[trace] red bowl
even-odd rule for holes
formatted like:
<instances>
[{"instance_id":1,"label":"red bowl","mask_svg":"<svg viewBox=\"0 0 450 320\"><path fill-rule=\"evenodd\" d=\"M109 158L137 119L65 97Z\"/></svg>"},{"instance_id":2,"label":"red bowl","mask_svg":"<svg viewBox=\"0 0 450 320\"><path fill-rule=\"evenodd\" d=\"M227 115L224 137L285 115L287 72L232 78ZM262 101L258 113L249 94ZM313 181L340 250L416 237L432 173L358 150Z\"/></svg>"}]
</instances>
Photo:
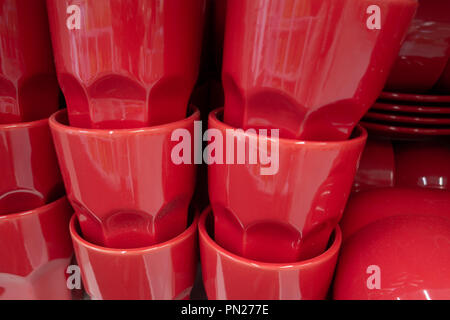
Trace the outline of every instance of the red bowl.
<instances>
[{"instance_id":1,"label":"red bowl","mask_svg":"<svg viewBox=\"0 0 450 320\"><path fill-rule=\"evenodd\" d=\"M80 267L83 283L86 291L93 300L171 300L188 299L194 283L197 268L198 254L197 233L198 215L186 230L168 241L147 247L131 249L114 249L98 246L87 241L81 236L78 217L74 214L70 223L70 231L78 263Z\"/></svg>"},{"instance_id":2,"label":"red bowl","mask_svg":"<svg viewBox=\"0 0 450 320\"><path fill-rule=\"evenodd\" d=\"M200 248L203 282L209 300L302 300L325 299L331 283L342 240L341 232L338 226L336 228L326 251L311 259L292 263L266 263L248 259L234 254L221 247L214 239L212 208L207 208L202 214L199 223L199 230Z\"/></svg>"},{"instance_id":3,"label":"red bowl","mask_svg":"<svg viewBox=\"0 0 450 320\"><path fill-rule=\"evenodd\" d=\"M400 215L428 215L444 217L450 219L450 191L416 188L393 187L389 188L378 188L351 194L342 219L339 224L342 230L344 241L364 227L374 222L388 217Z\"/></svg>"},{"instance_id":4,"label":"red bowl","mask_svg":"<svg viewBox=\"0 0 450 320\"><path fill-rule=\"evenodd\" d=\"M357 123L378 97L383 87L417 7L417 0L375 0L370 2L349 0L228 0L224 47L223 70L222 76L225 94L225 110L224 121L232 126L242 128L279 128L281 137L305 140L345 140L351 135ZM376 30L371 22L378 9L382 26Z\"/></svg>"},{"instance_id":5,"label":"red bowl","mask_svg":"<svg viewBox=\"0 0 450 320\"><path fill-rule=\"evenodd\" d=\"M19 212L34 209L56 200L64 194L64 188L48 123L48 119L44 119L37 121L22 123L0 125L0 214L6 214Z\"/></svg>"},{"instance_id":6,"label":"red bowl","mask_svg":"<svg viewBox=\"0 0 450 320\"><path fill-rule=\"evenodd\" d=\"M69 221L73 211L65 196L51 203L35 209L18 213L6 215L0 215L0 300L48 300L71 299L71 293L67 286L66 279L66 270L72 259L73 249L68 229Z\"/></svg>"},{"instance_id":7,"label":"red bowl","mask_svg":"<svg viewBox=\"0 0 450 320\"><path fill-rule=\"evenodd\" d=\"M381 102L377 102L372 106L372 110L377 111L379 110L384 111L395 112L396 114L405 113L411 113L427 115L433 115L438 118L440 115L447 116L450 114L450 104L437 105L437 104L428 105L424 104L415 105L411 104L406 104L406 105L393 102L394 103Z\"/></svg>"},{"instance_id":8,"label":"red bowl","mask_svg":"<svg viewBox=\"0 0 450 320\"><path fill-rule=\"evenodd\" d=\"M398 101L404 103L409 103L407 102L416 103L439 103L444 104L448 106L450 99L450 95L444 95L422 94L408 93L390 92L384 91L380 94L379 98L383 100Z\"/></svg>"},{"instance_id":9,"label":"red bowl","mask_svg":"<svg viewBox=\"0 0 450 320\"><path fill-rule=\"evenodd\" d=\"M437 83L443 72L448 60L450 53L450 17L448 13L450 10L450 2L446 0L419 0L419 6L399 53L397 60L391 70L388 79L386 83L385 90L389 91L410 92L414 93L425 92L431 89Z\"/></svg>"},{"instance_id":10,"label":"red bowl","mask_svg":"<svg viewBox=\"0 0 450 320\"><path fill-rule=\"evenodd\" d=\"M0 124L27 122L47 118L59 108L59 88L54 67L45 0L2 0L0 14Z\"/></svg>"},{"instance_id":11,"label":"red bowl","mask_svg":"<svg viewBox=\"0 0 450 320\"><path fill-rule=\"evenodd\" d=\"M343 300L353 299L362 300L431 300L450 299L450 234L450 220L445 218L433 216L416 216L406 215L386 218L373 223L361 229L343 243L336 272L333 294L334 299Z\"/></svg>"},{"instance_id":12,"label":"red bowl","mask_svg":"<svg viewBox=\"0 0 450 320\"><path fill-rule=\"evenodd\" d=\"M369 122L365 121L361 121L361 125L366 128L369 133L375 136L388 138L392 139L409 140L426 139L431 137L446 136L450 136L450 127L436 128L424 128L420 127L408 126L380 123Z\"/></svg>"},{"instance_id":13,"label":"red bowl","mask_svg":"<svg viewBox=\"0 0 450 320\"><path fill-rule=\"evenodd\" d=\"M68 197L79 219L83 236L90 242L112 248L136 248L166 241L185 230L187 224L188 208L194 192L196 170L195 163L186 163L176 164L172 158L173 149L180 142L172 140L172 134L177 129L194 136L194 122L200 118L198 110L192 107L190 116L180 121L158 126L135 129L104 130L100 129L84 129L68 126L66 110L59 111L50 118L50 124L61 169Z\"/></svg>"},{"instance_id":14,"label":"red bowl","mask_svg":"<svg viewBox=\"0 0 450 320\"><path fill-rule=\"evenodd\" d=\"M223 151L223 159L232 159L225 164L213 163L213 157L208 157L208 180L210 200L215 219L215 240L224 248L240 256L250 259L268 262L290 262L303 260L316 256L325 250L327 243L343 212L353 181L358 163L368 134L362 128L356 127L353 138L344 141L322 142L314 142L273 138L241 130L232 131L240 145L235 144L233 154ZM226 139L223 145L228 145L227 132L235 129L221 121L223 109L217 109L209 114L209 129ZM250 164L250 156L240 165L238 156L239 145L243 146L248 154L251 150L258 153L260 161L254 164ZM266 150L266 146L271 149L270 153L273 157L268 165L263 164L261 156ZM207 146L212 148L219 143L216 141Z\"/></svg>"},{"instance_id":15,"label":"red bowl","mask_svg":"<svg viewBox=\"0 0 450 320\"><path fill-rule=\"evenodd\" d=\"M59 83L66 98L70 125L88 128L134 128L167 123L185 118L191 93L198 75L205 11L205 0L176 1L146 0L105 0L101 1L81 0L48 0L48 11Z\"/></svg>"},{"instance_id":16,"label":"red bowl","mask_svg":"<svg viewBox=\"0 0 450 320\"><path fill-rule=\"evenodd\" d=\"M373 111L375 112L370 112L366 113L363 119L371 120L375 122L380 121L380 123L384 123L405 124L405 125L410 124L422 125L430 127L437 126L445 125L449 125L450 129L450 117L446 118L441 117L437 116L421 116L421 117L414 115L405 115L389 114Z\"/></svg>"}]
</instances>

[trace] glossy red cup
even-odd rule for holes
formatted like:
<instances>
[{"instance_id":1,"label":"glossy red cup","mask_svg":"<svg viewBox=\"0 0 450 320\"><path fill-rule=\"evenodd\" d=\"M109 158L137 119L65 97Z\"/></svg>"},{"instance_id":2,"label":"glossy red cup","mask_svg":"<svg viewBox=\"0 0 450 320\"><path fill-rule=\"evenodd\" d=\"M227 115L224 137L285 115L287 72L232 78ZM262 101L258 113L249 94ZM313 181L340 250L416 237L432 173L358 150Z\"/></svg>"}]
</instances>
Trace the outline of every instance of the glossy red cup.
<instances>
[{"instance_id":1,"label":"glossy red cup","mask_svg":"<svg viewBox=\"0 0 450 320\"><path fill-rule=\"evenodd\" d=\"M66 98L70 125L88 128L133 128L166 123L184 119L188 108L188 101L197 78L200 57L205 10L205 0L136 0L132 1L124 0L47 0L48 10L59 83Z\"/></svg>"},{"instance_id":2,"label":"glossy red cup","mask_svg":"<svg viewBox=\"0 0 450 320\"><path fill-rule=\"evenodd\" d=\"M231 163L223 164L214 163L209 159L208 173L209 195L215 219L215 240L224 248L240 256L258 261L273 262L293 262L308 259L318 255L325 250L329 238L341 217L351 188L357 167L367 136L366 131L358 126L351 139L337 142L314 142L283 139L278 139L278 150L273 150L276 139L243 131L235 131L237 139L248 154L252 150L257 150L260 159L254 164L250 164L249 157L241 165L237 160L239 144L234 143L234 158ZM226 138L226 131L235 129L222 122L223 109L217 109L209 114L209 130L214 130ZM261 155L265 150L265 144L271 149L272 156L278 153L278 161L274 160L270 165L263 164ZM270 166L273 174L261 174ZM224 159L229 156L224 149Z\"/></svg>"},{"instance_id":3,"label":"glossy red cup","mask_svg":"<svg viewBox=\"0 0 450 320\"><path fill-rule=\"evenodd\" d=\"M172 158L173 147L180 142L171 140L173 132L177 129L184 130L193 136L194 123L200 116L197 109L191 108L190 116L183 120L164 125L143 128L107 130L97 129L82 129L68 126L67 111L63 110L56 113L50 118L50 124L60 165L68 197L79 219L83 236L89 242L112 248L133 248L151 245L171 239L186 228L188 209L194 191L196 170L195 165L186 163L176 164Z\"/></svg>"},{"instance_id":4,"label":"glossy red cup","mask_svg":"<svg viewBox=\"0 0 450 320\"><path fill-rule=\"evenodd\" d=\"M248 259L234 254L221 247L214 239L214 221L210 207L203 212L199 222L199 240L202 270L203 280L208 299L213 300L304 300L325 299L327 295L332 279L342 240L341 232L338 226L336 228L326 251L317 256L305 261L290 263L267 263Z\"/></svg>"},{"instance_id":5,"label":"glossy red cup","mask_svg":"<svg viewBox=\"0 0 450 320\"><path fill-rule=\"evenodd\" d=\"M360 230L344 242L340 254L334 282L334 299L343 300L355 299L360 300L429 300L450 299L450 227L450 220L441 217L429 216L394 216L373 223Z\"/></svg>"},{"instance_id":6,"label":"glossy red cup","mask_svg":"<svg viewBox=\"0 0 450 320\"><path fill-rule=\"evenodd\" d=\"M444 71L450 56L450 14L450 2L446 0L419 0L419 6L416 14L407 33L405 40L400 50L399 55L394 65L391 70L385 86L385 90L393 91L419 93L428 91L436 84Z\"/></svg>"},{"instance_id":7,"label":"glossy red cup","mask_svg":"<svg viewBox=\"0 0 450 320\"><path fill-rule=\"evenodd\" d=\"M0 300L48 300L71 299L71 293L67 286L66 279L66 270L72 259L73 249L68 229L69 221L73 211L65 196L51 203L35 209L18 213L6 215L0 215Z\"/></svg>"},{"instance_id":8,"label":"glossy red cup","mask_svg":"<svg viewBox=\"0 0 450 320\"><path fill-rule=\"evenodd\" d=\"M378 97L388 76L389 70L396 58L403 38L417 7L417 0L377 0L373 1L335 0L228 0L224 50L223 72L222 76L225 94L225 122L235 127L250 128L279 128L281 137L308 140L344 140L349 137L357 123ZM381 20L375 18L379 12ZM381 21L378 29L377 21Z\"/></svg>"},{"instance_id":9,"label":"glossy red cup","mask_svg":"<svg viewBox=\"0 0 450 320\"><path fill-rule=\"evenodd\" d=\"M36 120L48 117L58 109L59 88L54 67L45 0L0 0L0 124L13 123Z\"/></svg>"},{"instance_id":10,"label":"glossy red cup","mask_svg":"<svg viewBox=\"0 0 450 320\"><path fill-rule=\"evenodd\" d=\"M0 214L4 214L15 213L40 207L48 203L57 199L64 194L64 188L47 119L30 122L13 124L4 124L0 125Z\"/></svg>"},{"instance_id":11,"label":"glossy red cup","mask_svg":"<svg viewBox=\"0 0 450 320\"><path fill-rule=\"evenodd\" d=\"M113 300L155 300L188 299L194 282L197 268L198 254L197 233L198 215L190 226L180 234L169 240L152 246L132 249L114 249L98 246L87 241L80 235L79 220L75 214L70 222L70 231L85 290L92 299Z\"/></svg>"},{"instance_id":12,"label":"glossy red cup","mask_svg":"<svg viewBox=\"0 0 450 320\"><path fill-rule=\"evenodd\" d=\"M391 188L378 188L363 191L351 195L348 202L342 218L339 224L342 230L343 237L344 241L352 235L364 227L374 222L388 217L400 215L431 215L444 217L450 219L450 191L418 188L389 187Z\"/></svg>"}]
</instances>

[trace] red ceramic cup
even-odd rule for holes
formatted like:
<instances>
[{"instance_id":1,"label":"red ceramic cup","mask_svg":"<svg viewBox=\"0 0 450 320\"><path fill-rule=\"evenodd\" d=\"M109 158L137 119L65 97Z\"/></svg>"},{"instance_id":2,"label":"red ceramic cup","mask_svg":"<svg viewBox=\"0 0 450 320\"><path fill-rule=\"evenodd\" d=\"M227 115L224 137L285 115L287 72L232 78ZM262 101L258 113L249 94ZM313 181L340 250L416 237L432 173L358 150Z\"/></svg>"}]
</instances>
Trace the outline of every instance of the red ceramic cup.
<instances>
[{"instance_id":1,"label":"red ceramic cup","mask_svg":"<svg viewBox=\"0 0 450 320\"><path fill-rule=\"evenodd\" d=\"M282 137L306 140L345 140L350 136L356 124L378 97L388 76L389 70L396 58L403 38L417 7L417 0L321 0L228 0L227 5L227 14L224 49L223 72L222 76L225 94L225 122L235 127L250 128L279 128Z\"/></svg>"},{"instance_id":2,"label":"red ceramic cup","mask_svg":"<svg viewBox=\"0 0 450 320\"><path fill-rule=\"evenodd\" d=\"M391 187L389 188L376 188L371 190L367 190L351 195L342 218L339 224L342 230L344 241L363 227L374 222L388 217L400 215L429 215L445 217L450 219L450 191L442 190L435 190L420 188L413 188Z\"/></svg>"},{"instance_id":3,"label":"red ceramic cup","mask_svg":"<svg viewBox=\"0 0 450 320\"><path fill-rule=\"evenodd\" d=\"M7 300L15 299L24 300L71 299L71 293L67 286L66 279L66 270L72 259L73 249L68 229L69 221L73 211L65 197L51 203L35 209L18 213L6 215L0 215L0 300Z\"/></svg>"},{"instance_id":4,"label":"red ceramic cup","mask_svg":"<svg viewBox=\"0 0 450 320\"><path fill-rule=\"evenodd\" d=\"M186 228L188 209L194 190L196 169L194 164L176 164L172 158L172 151L179 141L172 141L172 134L177 129L184 130L193 136L194 122L199 119L199 111L191 107L190 116L183 120L164 125L143 128L107 130L97 129L82 129L68 126L67 111L63 110L52 115L50 122L56 149L68 197L78 216L83 235L87 241L112 248L133 248L145 246L171 239Z\"/></svg>"},{"instance_id":5,"label":"red ceramic cup","mask_svg":"<svg viewBox=\"0 0 450 320\"><path fill-rule=\"evenodd\" d=\"M199 222L199 239L203 280L208 298L212 300L294 300L301 299L305 300L322 299L326 298L332 279L342 240L341 232L338 226L336 228L326 251L308 260L292 263L266 263L248 259L234 254L221 247L214 239L214 223L211 208L207 208L203 213Z\"/></svg>"},{"instance_id":6,"label":"red ceramic cup","mask_svg":"<svg viewBox=\"0 0 450 320\"><path fill-rule=\"evenodd\" d=\"M64 194L64 188L48 123L48 119L30 122L13 124L6 124L0 125L0 214L15 213L40 207L48 203L57 199Z\"/></svg>"},{"instance_id":7,"label":"red ceramic cup","mask_svg":"<svg viewBox=\"0 0 450 320\"><path fill-rule=\"evenodd\" d=\"M334 299L381 300L429 300L450 299L450 227L450 220L441 217L429 216L395 216L375 222L362 229L344 242L340 254L334 282Z\"/></svg>"},{"instance_id":8,"label":"red ceramic cup","mask_svg":"<svg viewBox=\"0 0 450 320\"><path fill-rule=\"evenodd\" d=\"M197 233L198 215L190 226L180 234L169 240L152 246L133 249L114 249L98 246L87 241L81 236L78 217L73 215L70 225L70 230L77 259L81 272L83 283L86 291L92 299L113 300L149 300L188 299L195 279L198 257Z\"/></svg>"},{"instance_id":9,"label":"red ceramic cup","mask_svg":"<svg viewBox=\"0 0 450 320\"><path fill-rule=\"evenodd\" d=\"M58 109L59 88L54 67L45 0L0 0L0 124L13 123L25 121L31 121L48 117Z\"/></svg>"},{"instance_id":10,"label":"red ceramic cup","mask_svg":"<svg viewBox=\"0 0 450 320\"><path fill-rule=\"evenodd\" d=\"M446 0L419 0L419 7L409 29L396 61L390 72L389 76L386 83L385 89L389 91L393 91L419 93L428 91L437 83L445 68L450 55L450 10L450 2Z\"/></svg>"},{"instance_id":11,"label":"red ceramic cup","mask_svg":"<svg viewBox=\"0 0 450 320\"><path fill-rule=\"evenodd\" d=\"M89 128L131 128L161 124L183 119L188 108L188 101L197 78L205 12L205 0L95 0L47 0L48 11L59 83L66 98L71 125Z\"/></svg>"},{"instance_id":12,"label":"red ceramic cup","mask_svg":"<svg viewBox=\"0 0 450 320\"><path fill-rule=\"evenodd\" d=\"M236 130L222 122L223 109L217 109L209 114L209 129L225 138L223 156L224 160L231 155L231 164L212 163L212 155L208 160L208 179L210 200L215 219L215 241L226 249L240 256L250 259L268 262L293 262L315 257L324 251L331 234L342 215L353 181L357 167L367 136L366 131L358 126L351 139L337 142L313 142L274 138L242 131L234 131L237 139L226 139L227 130ZM250 155L239 164L239 150L242 146L247 154L251 153L259 155L255 164L250 163ZM265 165L261 156L268 147L272 158L271 164ZM234 143L234 156L224 148L229 142ZM216 155L222 151L217 148ZM269 168L271 172L262 173ZM213 147L212 142L207 148Z\"/></svg>"}]
</instances>

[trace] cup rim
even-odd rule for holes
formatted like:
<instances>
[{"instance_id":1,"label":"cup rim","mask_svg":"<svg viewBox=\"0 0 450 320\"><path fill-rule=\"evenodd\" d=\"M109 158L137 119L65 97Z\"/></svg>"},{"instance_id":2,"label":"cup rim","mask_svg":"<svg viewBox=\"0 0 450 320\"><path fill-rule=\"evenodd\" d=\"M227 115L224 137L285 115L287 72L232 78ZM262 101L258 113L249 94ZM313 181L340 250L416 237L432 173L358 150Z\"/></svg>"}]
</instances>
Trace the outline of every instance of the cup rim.
<instances>
[{"instance_id":1,"label":"cup rim","mask_svg":"<svg viewBox=\"0 0 450 320\"><path fill-rule=\"evenodd\" d=\"M41 119L32 121L24 122L10 123L4 124L0 124L0 131L2 131L20 129L32 128L44 126L48 126L49 124L49 117L48 117Z\"/></svg>"},{"instance_id":2,"label":"cup rim","mask_svg":"<svg viewBox=\"0 0 450 320\"><path fill-rule=\"evenodd\" d=\"M199 219L199 215L196 209L194 218L191 223L183 232L171 239L161 243L159 243L149 246L137 248L120 249L116 248L110 248L94 244L84 239L81 235L79 231L78 218L76 214L73 214L70 221L69 228L70 234L73 242L78 244L80 246L85 248L90 251L93 251L107 255L118 256L128 256L139 255L157 252L177 245L186 241L196 233Z\"/></svg>"},{"instance_id":3,"label":"cup rim","mask_svg":"<svg viewBox=\"0 0 450 320\"><path fill-rule=\"evenodd\" d=\"M238 264L244 265L248 267L269 270L278 270L282 269L287 270L308 268L309 266L319 265L325 261L332 259L336 255L338 254L342 243L342 233L338 224L333 232L334 238L333 242L322 254L306 260L290 263L276 263L264 262L253 260L239 256L229 251L222 247L214 240L210 236L206 228L206 220L212 212L211 206L207 206L202 213L199 220L198 225L199 236L200 242L204 242L209 247L222 256L224 256Z\"/></svg>"},{"instance_id":4,"label":"cup rim","mask_svg":"<svg viewBox=\"0 0 450 320\"><path fill-rule=\"evenodd\" d=\"M280 144L296 146L297 145L306 145L312 147L335 146L341 146L345 145L358 144L366 140L368 135L367 130L362 126L358 122L353 131L358 133L355 137L344 140L316 141L302 140L283 138L282 137L278 138ZM208 121L209 127L214 128L219 128L223 130L231 129L235 130L240 129L229 125L224 122L219 117L224 111L224 107L220 107L210 112L208 117ZM256 138L260 135L249 132L244 131L244 135L250 137ZM274 138L267 137L268 140L272 140Z\"/></svg>"},{"instance_id":5,"label":"cup rim","mask_svg":"<svg viewBox=\"0 0 450 320\"><path fill-rule=\"evenodd\" d=\"M191 104L188 110L192 110L191 114L186 118L176 121L159 125L153 126L135 128L113 129L98 129L75 127L61 122L58 118L63 115L67 115L68 111L67 108L57 111L50 116L49 123L51 129L58 131L63 131L69 134L78 134L98 136L124 135L140 133L155 134L159 134L159 133L187 127L189 123L193 122L200 119L200 112L198 108L192 104Z\"/></svg>"},{"instance_id":6,"label":"cup rim","mask_svg":"<svg viewBox=\"0 0 450 320\"><path fill-rule=\"evenodd\" d=\"M0 215L0 223L3 221L19 219L35 214L38 215L42 214L52 209L61 205L62 203L67 202L68 204L67 196L65 195L61 197L54 201L44 205L37 208L32 209L16 213L13 213Z\"/></svg>"}]
</instances>

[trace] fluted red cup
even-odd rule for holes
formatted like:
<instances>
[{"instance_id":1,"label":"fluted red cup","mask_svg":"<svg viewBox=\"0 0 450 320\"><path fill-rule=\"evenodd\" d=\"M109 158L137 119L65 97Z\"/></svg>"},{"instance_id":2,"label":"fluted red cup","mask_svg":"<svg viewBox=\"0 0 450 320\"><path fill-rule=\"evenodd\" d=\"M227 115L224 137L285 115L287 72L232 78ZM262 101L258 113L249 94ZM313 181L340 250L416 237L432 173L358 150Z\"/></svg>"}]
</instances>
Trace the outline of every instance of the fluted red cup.
<instances>
[{"instance_id":1,"label":"fluted red cup","mask_svg":"<svg viewBox=\"0 0 450 320\"><path fill-rule=\"evenodd\" d=\"M12 124L0 124L0 214L16 213L40 207L57 199L64 194L64 188L62 178L60 172L51 134L47 119L37 121Z\"/></svg>"},{"instance_id":2,"label":"fluted red cup","mask_svg":"<svg viewBox=\"0 0 450 320\"><path fill-rule=\"evenodd\" d=\"M179 142L172 139L172 135L177 128L194 136L194 122L199 119L199 111L191 107L190 116L180 121L158 126L133 129L119 129L113 130L76 128L68 125L67 110L56 112L50 119L50 125L68 197L78 216L83 236L89 242L113 248L133 248L145 246L169 240L186 229L188 210L194 190L196 169L193 163L179 163L172 158L172 152ZM188 141L190 147L194 141Z\"/></svg>"},{"instance_id":3,"label":"fluted red cup","mask_svg":"<svg viewBox=\"0 0 450 320\"><path fill-rule=\"evenodd\" d=\"M204 285L208 298L212 300L315 300L326 298L333 276L341 245L342 239L340 228L336 226L327 249L322 253L310 259L292 263L268 263L247 259L229 252L217 243L214 238L214 221L210 206L203 213L199 222L199 241L203 280Z\"/></svg>"},{"instance_id":4,"label":"fluted red cup","mask_svg":"<svg viewBox=\"0 0 450 320\"><path fill-rule=\"evenodd\" d=\"M198 254L197 233L198 215L186 230L167 241L146 247L130 249L114 249L98 246L89 242L81 235L78 216L73 215L70 225L70 230L77 259L81 272L83 283L86 291L92 299L100 300L184 300L189 298L194 282L197 268Z\"/></svg>"},{"instance_id":5,"label":"fluted red cup","mask_svg":"<svg viewBox=\"0 0 450 320\"><path fill-rule=\"evenodd\" d=\"M36 120L48 117L58 109L59 89L53 59L45 0L0 0L0 124L13 123Z\"/></svg>"},{"instance_id":6,"label":"fluted red cup","mask_svg":"<svg viewBox=\"0 0 450 320\"><path fill-rule=\"evenodd\" d=\"M188 108L188 101L197 78L200 57L205 10L205 0L95 0L47 0L48 11L59 83L66 98L70 125L88 128L132 128L166 123L184 119Z\"/></svg>"},{"instance_id":7,"label":"fluted red cup","mask_svg":"<svg viewBox=\"0 0 450 320\"><path fill-rule=\"evenodd\" d=\"M358 126L349 140L328 142L314 142L285 139L277 139L272 136L235 129L222 122L223 109L218 109L210 113L209 120L210 143L204 153L208 155L208 179L210 200L215 219L215 239L219 245L240 256L258 261L273 262L292 262L308 259L318 255L324 251L331 234L341 217L349 194L361 154L368 134L362 127ZM220 136L224 137L223 152L218 146ZM219 154L223 154L222 165ZM240 158L245 151L245 159ZM249 161L257 156L257 161Z\"/></svg>"},{"instance_id":8,"label":"fluted red cup","mask_svg":"<svg viewBox=\"0 0 450 320\"><path fill-rule=\"evenodd\" d=\"M48 300L71 299L71 293L67 286L66 279L66 270L72 259L73 249L69 232L69 221L73 211L65 196L51 203L35 209L7 215L0 215L0 300Z\"/></svg>"},{"instance_id":9,"label":"fluted red cup","mask_svg":"<svg viewBox=\"0 0 450 320\"><path fill-rule=\"evenodd\" d=\"M281 137L307 140L344 140L349 137L357 123L379 96L400 48L401 43L417 7L417 0L321 0L228 0L225 33L223 71L222 76L225 94L225 122L235 127L250 128L279 128Z\"/></svg>"}]
</instances>

